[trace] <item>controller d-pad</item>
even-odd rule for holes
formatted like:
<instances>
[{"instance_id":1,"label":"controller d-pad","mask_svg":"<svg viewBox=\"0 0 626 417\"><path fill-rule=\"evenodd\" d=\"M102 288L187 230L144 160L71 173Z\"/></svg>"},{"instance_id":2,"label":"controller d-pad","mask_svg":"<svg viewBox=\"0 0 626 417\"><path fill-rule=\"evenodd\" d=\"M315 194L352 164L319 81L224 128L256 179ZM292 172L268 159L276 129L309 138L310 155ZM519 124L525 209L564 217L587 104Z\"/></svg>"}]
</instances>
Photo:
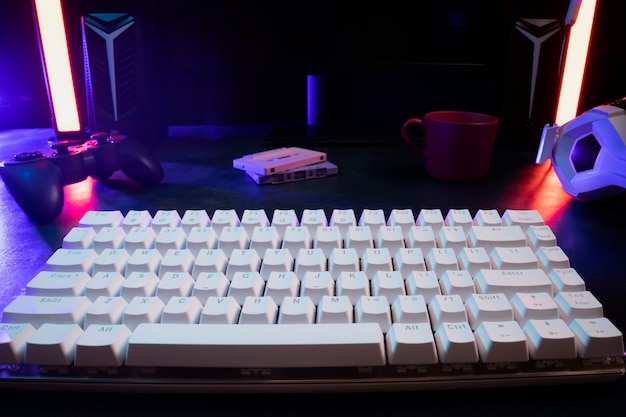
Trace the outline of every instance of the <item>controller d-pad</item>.
<instances>
[{"instance_id":1,"label":"controller d-pad","mask_svg":"<svg viewBox=\"0 0 626 417\"><path fill-rule=\"evenodd\" d=\"M25 162L37 159L43 158L44 156L42 152L38 151L33 151L35 152L22 152L15 155L14 156L14 160L18 162Z\"/></svg>"}]
</instances>

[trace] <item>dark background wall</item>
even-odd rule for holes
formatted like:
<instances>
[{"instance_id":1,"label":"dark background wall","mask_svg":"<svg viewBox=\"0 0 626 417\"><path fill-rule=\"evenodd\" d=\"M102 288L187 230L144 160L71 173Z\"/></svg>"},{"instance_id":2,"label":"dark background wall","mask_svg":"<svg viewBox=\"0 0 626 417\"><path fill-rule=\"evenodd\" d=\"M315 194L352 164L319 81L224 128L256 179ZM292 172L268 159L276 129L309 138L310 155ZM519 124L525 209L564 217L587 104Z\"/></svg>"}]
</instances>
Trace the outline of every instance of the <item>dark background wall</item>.
<instances>
[{"instance_id":1,"label":"dark background wall","mask_svg":"<svg viewBox=\"0 0 626 417\"><path fill-rule=\"evenodd\" d=\"M302 118L306 110L304 80L302 74L241 72L228 74L207 72L202 69L180 71L171 63L172 56L158 56L164 51L173 50L148 44L155 53L146 68L157 73L160 82L154 87L160 89L167 125L238 124L266 124L282 119ZM354 121L376 121L393 126L401 124L406 117L420 115L427 111L446 108L466 109L499 114L503 101L516 99L507 96L502 84L507 68L501 67L501 71L476 74L449 74L433 72L394 75L378 74L362 74L354 79ZM0 129L50 127L49 107L42 72L30 1L3 1L0 5ZM620 0L602 0L598 2L597 16L580 110L626 95L626 68L622 44ZM72 7L70 35L74 44L74 62L80 64L80 49L76 55L76 41L80 42L79 22L81 13L92 7L96 10L122 8L132 13L134 7L146 16L156 40L166 41L162 37L173 28L163 28L162 1L115 2L65 0ZM563 0L552 2L519 2L519 12L534 17L561 18L568 2ZM179 0L180 5L197 7L197 2Z\"/></svg>"}]
</instances>

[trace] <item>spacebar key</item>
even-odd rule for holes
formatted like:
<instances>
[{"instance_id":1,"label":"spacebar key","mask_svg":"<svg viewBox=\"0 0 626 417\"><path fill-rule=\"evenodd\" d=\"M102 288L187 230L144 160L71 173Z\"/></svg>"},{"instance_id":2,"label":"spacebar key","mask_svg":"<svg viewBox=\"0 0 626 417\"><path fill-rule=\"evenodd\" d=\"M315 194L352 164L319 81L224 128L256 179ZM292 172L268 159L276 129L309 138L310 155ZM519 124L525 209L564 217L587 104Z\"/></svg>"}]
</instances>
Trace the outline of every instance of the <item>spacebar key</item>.
<instances>
[{"instance_id":1,"label":"spacebar key","mask_svg":"<svg viewBox=\"0 0 626 417\"><path fill-rule=\"evenodd\" d=\"M302 367L380 366L385 365L384 338L379 326L373 323L333 324L292 324L286 325L266 324L239 324L235 325L143 323L136 328L128 343L126 365L148 367L224 367L233 368Z\"/></svg>"}]
</instances>

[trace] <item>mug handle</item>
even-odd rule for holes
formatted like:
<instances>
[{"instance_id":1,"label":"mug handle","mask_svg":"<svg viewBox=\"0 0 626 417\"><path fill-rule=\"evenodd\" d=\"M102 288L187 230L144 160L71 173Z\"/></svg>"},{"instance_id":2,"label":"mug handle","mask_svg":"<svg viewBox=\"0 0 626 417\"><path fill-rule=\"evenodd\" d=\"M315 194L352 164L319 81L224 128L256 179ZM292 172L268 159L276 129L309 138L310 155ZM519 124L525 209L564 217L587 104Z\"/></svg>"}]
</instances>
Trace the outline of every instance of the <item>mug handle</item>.
<instances>
[{"instance_id":1,"label":"mug handle","mask_svg":"<svg viewBox=\"0 0 626 417\"><path fill-rule=\"evenodd\" d=\"M401 128L401 135L402 139L406 142L422 155L425 155L425 152L423 148L412 140L409 137L407 133L408 127L414 124L418 124L423 127L423 123L422 119L418 118L408 118Z\"/></svg>"}]
</instances>

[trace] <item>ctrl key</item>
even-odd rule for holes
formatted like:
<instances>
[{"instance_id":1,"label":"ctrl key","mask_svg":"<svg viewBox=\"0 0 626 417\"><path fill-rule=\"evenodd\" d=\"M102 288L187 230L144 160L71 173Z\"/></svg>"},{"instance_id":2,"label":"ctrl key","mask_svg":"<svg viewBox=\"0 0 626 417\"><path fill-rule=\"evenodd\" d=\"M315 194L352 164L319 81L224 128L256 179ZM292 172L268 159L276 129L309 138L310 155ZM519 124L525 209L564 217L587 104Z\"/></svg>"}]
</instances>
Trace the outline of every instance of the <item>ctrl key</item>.
<instances>
[{"instance_id":1,"label":"ctrl key","mask_svg":"<svg viewBox=\"0 0 626 417\"><path fill-rule=\"evenodd\" d=\"M22 363L25 354L27 341L30 336L35 333L36 329L30 323L0 323L0 367L3 365L13 365Z\"/></svg>"}]
</instances>

